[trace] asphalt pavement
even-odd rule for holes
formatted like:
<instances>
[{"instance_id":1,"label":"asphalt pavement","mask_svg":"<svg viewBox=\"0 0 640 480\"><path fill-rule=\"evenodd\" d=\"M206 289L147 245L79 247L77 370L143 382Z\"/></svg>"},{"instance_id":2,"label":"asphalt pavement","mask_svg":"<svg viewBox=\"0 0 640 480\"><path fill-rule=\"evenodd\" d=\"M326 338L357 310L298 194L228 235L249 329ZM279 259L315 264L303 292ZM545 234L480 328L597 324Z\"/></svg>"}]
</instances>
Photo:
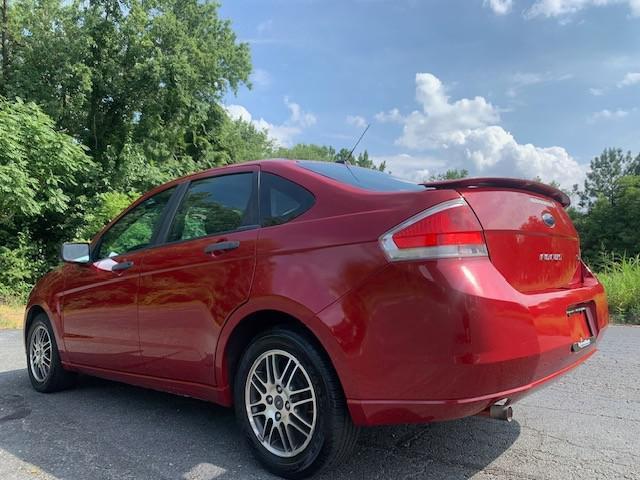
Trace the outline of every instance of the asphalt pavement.
<instances>
[{"instance_id":1,"label":"asphalt pavement","mask_svg":"<svg viewBox=\"0 0 640 480\"><path fill-rule=\"evenodd\" d=\"M381 427L362 430L355 454L336 469L318 477L324 479L581 479L640 479L640 327L613 326L608 329L596 355L566 376L514 405L514 422L508 423L477 417L432 425ZM238 430L231 410L196 400L174 396L89 377L82 377L75 389L50 395L38 394L29 385L20 331L0 331L0 480L44 479L202 479L254 479L271 478L250 455Z\"/></svg>"}]
</instances>

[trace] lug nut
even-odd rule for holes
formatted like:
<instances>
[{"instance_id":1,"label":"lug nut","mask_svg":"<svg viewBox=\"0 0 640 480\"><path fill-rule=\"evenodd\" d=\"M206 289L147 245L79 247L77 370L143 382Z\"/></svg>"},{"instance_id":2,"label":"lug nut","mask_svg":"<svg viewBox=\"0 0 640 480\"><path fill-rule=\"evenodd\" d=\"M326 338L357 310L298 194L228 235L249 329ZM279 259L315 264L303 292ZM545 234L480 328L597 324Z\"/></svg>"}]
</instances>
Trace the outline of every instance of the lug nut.
<instances>
[{"instance_id":1,"label":"lug nut","mask_svg":"<svg viewBox=\"0 0 640 480\"><path fill-rule=\"evenodd\" d=\"M279 384L276 388L276 389L278 393L282 393L283 390L281 386Z\"/></svg>"},{"instance_id":2,"label":"lug nut","mask_svg":"<svg viewBox=\"0 0 640 480\"><path fill-rule=\"evenodd\" d=\"M278 411L275 415L275 417L276 421L280 421L281 417L281 413L279 412Z\"/></svg>"},{"instance_id":3,"label":"lug nut","mask_svg":"<svg viewBox=\"0 0 640 480\"><path fill-rule=\"evenodd\" d=\"M273 402L273 398L270 394L269 396L267 396L266 400L268 404L272 404Z\"/></svg>"},{"instance_id":4,"label":"lug nut","mask_svg":"<svg viewBox=\"0 0 640 480\"><path fill-rule=\"evenodd\" d=\"M290 410L290 403L287 401L285 404L285 406L286 410Z\"/></svg>"}]
</instances>

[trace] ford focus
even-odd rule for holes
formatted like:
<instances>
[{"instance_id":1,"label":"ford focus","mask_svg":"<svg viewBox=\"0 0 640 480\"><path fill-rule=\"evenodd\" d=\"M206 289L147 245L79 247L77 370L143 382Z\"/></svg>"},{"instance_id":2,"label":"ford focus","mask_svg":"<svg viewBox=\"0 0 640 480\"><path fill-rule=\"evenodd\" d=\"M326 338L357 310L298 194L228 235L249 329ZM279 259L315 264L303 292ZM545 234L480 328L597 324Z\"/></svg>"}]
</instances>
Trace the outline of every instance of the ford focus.
<instances>
[{"instance_id":1,"label":"ford focus","mask_svg":"<svg viewBox=\"0 0 640 480\"><path fill-rule=\"evenodd\" d=\"M403 181L384 173L345 164L286 160L267 160L213 169L170 182L147 193L108 225L89 243L66 243L62 248L63 264L42 279L30 294L24 326L28 373L34 389L49 393L71 386L78 372L232 406L252 451L269 470L284 477L301 478L344 459L354 445L359 427L387 424L436 422L480 414L510 420L514 402L590 358L609 319L603 287L581 260L578 235L566 211L570 198L555 188L531 181L495 178L467 179L420 184Z\"/></svg>"}]
</instances>

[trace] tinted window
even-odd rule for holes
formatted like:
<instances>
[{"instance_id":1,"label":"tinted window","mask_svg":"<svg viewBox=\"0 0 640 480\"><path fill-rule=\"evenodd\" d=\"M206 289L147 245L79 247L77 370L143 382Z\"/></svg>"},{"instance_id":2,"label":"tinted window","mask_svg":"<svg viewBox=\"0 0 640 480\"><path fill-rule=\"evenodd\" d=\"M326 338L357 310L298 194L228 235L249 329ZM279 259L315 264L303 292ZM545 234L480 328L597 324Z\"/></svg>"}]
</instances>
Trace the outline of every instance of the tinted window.
<instances>
[{"instance_id":1,"label":"tinted window","mask_svg":"<svg viewBox=\"0 0 640 480\"><path fill-rule=\"evenodd\" d=\"M150 245L154 233L159 226L163 212L175 189L175 187L157 194L143 202L125 215L104 234L101 240L98 255L100 259L119 255L146 247Z\"/></svg>"},{"instance_id":2,"label":"tinted window","mask_svg":"<svg viewBox=\"0 0 640 480\"><path fill-rule=\"evenodd\" d=\"M245 173L228 175L195 181L191 184L179 208L169 233L169 241L175 241L192 239L220 233L233 231L246 226L256 225L255 210L252 206L252 200L254 188L254 173Z\"/></svg>"},{"instance_id":3,"label":"tinted window","mask_svg":"<svg viewBox=\"0 0 640 480\"><path fill-rule=\"evenodd\" d=\"M400 179L379 171L361 167L349 165L349 167L343 164L328 162L304 161L298 161L299 165L306 169L346 184L369 190L385 192L402 191L423 191L425 188L421 185Z\"/></svg>"},{"instance_id":4,"label":"tinted window","mask_svg":"<svg viewBox=\"0 0 640 480\"><path fill-rule=\"evenodd\" d=\"M262 226L271 226L285 223L297 217L308 210L314 203L314 197L309 191L298 185L279 176L268 173L261 173L260 199L261 223Z\"/></svg>"}]
</instances>

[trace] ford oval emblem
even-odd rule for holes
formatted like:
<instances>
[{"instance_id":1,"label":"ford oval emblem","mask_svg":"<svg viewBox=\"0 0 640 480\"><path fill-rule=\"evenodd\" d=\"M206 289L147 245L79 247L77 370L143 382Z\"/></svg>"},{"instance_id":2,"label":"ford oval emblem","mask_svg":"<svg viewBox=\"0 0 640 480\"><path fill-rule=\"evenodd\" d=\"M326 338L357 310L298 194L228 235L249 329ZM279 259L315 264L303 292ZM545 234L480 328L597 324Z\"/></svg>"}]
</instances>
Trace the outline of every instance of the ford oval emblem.
<instances>
[{"instance_id":1,"label":"ford oval emblem","mask_svg":"<svg viewBox=\"0 0 640 480\"><path fill-rule=\"evenodd\" d=\"M542 219L545 224L549 227L554 227L556 223L554 216L550 213L546 212L542 214Z\"/></svg>"}]
</instances>

